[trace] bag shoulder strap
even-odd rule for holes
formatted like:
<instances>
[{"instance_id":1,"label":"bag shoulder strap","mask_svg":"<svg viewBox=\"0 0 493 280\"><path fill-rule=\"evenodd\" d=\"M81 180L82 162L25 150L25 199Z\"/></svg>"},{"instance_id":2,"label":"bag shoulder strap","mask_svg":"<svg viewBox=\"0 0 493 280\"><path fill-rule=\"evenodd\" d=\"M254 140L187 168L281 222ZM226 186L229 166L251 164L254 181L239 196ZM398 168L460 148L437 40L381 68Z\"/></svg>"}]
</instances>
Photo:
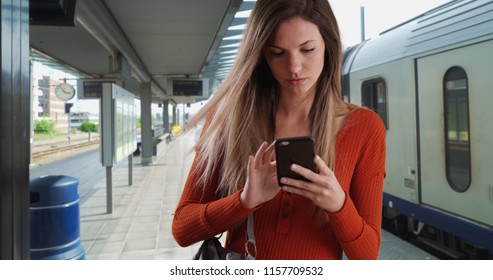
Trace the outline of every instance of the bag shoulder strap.
<instances>
[{"instance_id":1,"label":"bag shoulder strap","mask_svg":"<svg viewBox=\"0 0 493 280\"><path fill-rule=\"evenodd\" d=\"M245 245L246 257L247 259L254 260L256 257L257 253L256 242L254 234L254 213L253 213L248 216L247 220L246 241Z\"/></svg>"}]
</instances>

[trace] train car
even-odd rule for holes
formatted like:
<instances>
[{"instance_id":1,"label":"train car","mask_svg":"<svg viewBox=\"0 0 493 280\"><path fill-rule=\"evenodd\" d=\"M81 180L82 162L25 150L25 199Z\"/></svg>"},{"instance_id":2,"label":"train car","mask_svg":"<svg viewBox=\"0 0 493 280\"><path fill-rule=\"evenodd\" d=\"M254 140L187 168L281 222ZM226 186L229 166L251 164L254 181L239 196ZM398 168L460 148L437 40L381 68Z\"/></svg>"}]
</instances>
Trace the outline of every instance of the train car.
<instances>
[{"instance_id":1,"label":"train car","mask_svg":"<svg viewBox=\"0 0 493 280\"><path fill-rule=\"evenodd\" d=\"M343 96L345 100L371 108L380 115L387 129L387 174L384 187L383 220L392 230L414 238L447 258L466 259L492 258L493 250L493 0L455 0L429 11L380 34L377 38L368 40L346 50L342 72Z\"/></svg>"}]
</instances>

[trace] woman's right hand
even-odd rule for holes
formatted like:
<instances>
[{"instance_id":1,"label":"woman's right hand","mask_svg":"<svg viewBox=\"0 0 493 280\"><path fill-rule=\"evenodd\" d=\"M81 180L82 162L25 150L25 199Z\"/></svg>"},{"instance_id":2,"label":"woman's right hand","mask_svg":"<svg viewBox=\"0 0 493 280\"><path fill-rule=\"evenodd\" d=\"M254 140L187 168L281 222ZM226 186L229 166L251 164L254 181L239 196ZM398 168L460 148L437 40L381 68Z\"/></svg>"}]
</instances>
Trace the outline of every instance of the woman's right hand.
<instances>
[{"instance_id":1,"label":"woman's right hand","mask_svg":"<svg viewBox=\"0 0 493 280\"><path fill-rule=\"evenodd\" d=\"M276 164L274 160L274 144L269 145L267 142L263 142L255 155L256 156L249 156L247 171L246 183L240 196L240 200L245 207L250 208L254 208L265 202L270 200L275 197L277 193L281 190L277 183Z\"/></svg>"}]
</instances>

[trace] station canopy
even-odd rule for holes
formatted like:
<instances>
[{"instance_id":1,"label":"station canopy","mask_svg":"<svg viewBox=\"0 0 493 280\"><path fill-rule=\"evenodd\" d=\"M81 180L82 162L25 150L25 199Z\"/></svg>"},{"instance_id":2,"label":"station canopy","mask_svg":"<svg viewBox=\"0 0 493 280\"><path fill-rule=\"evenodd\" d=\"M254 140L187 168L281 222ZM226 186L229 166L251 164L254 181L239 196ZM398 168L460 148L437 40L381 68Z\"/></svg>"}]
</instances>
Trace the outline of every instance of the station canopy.
<instances>
[{"instance_id":1,"label":"station canopy","mask_svg":"<svg viewBox=\"0 0 493 280\"><path fill-rule=\"evenodd\" d=\"M141 83L151 83L153 102L159 103L166 99L175 104L191 103L207 99L228 73L233 64L247 19L255 1L229 0L195 0L173 1L151 0L74 0L60 1L30 0L30 16L31 20L30 33L31 59L81 79L120 79L124 81L124 87L138 96ZM178 97L171 94L169 81L175 79L208 79L209 95L201 97L185 96Z\"/></svg>"}]
</instances>

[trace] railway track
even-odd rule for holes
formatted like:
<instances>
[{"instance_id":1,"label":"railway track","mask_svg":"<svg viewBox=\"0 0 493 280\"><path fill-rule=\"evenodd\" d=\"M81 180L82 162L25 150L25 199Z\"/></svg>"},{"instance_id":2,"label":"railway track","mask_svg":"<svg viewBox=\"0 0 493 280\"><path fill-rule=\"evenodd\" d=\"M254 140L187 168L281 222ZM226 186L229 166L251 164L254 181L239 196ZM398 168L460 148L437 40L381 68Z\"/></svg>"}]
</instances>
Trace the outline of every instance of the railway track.
<instances>
[{"instance_id":1,"label":"railway track","mask_svg":"<svg viewBox=\"0 0 493 280\"><path fill-rule=\"evenodd\" d=\"M96 141L86 142L80 143L63 146L56 146L53 148L48 149L35 152L32 153L32 158L35 159L49 155L56 154L62 152L70 151L75 150L82 148L91 147L97 145L99 145L99 140L94 140ZM52 146L54 146L53 143Z\"/></svg>"},{"instance_id":2,"label":"railway track","mask_svg":"<svg viewBox=\"0 0 493 280\"><path fill-rule=\"evenodd\" d=\"M41 165L49 163L58 160L76 155L83 152L98 148L100 143L99 138L95 138L90 141L86 138L87 139L75 139L69 142L67 141L60 141L43 144L33 145L32 150L31 164L37 165Z\"/></svg>"}]
</instances>

